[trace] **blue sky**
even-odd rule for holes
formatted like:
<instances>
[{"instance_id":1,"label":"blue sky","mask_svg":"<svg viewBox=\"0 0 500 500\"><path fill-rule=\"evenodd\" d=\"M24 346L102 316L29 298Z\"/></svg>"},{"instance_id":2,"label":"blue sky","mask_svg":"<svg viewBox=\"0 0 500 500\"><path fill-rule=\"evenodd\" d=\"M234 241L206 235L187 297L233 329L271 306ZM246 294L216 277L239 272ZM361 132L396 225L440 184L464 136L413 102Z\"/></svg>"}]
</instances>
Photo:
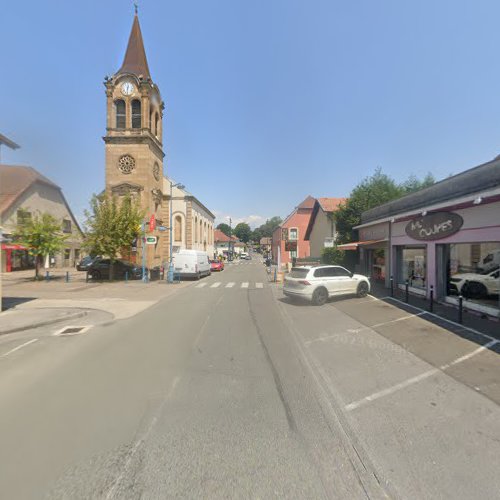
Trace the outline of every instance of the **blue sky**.
<instances>
[{"instance_id":1,"label":"blue sky","mask_svg":"<svg viewBox=\"0 0 500 500\"><path fill-rule=\"evenodd\" d=\"M430 171L439 179L489 160L500 153L500 3L494 1L320 0L182 0L140 0L139 15L150 69L166 104L164 127L165 168L168 175L181 182L218 216L219 222L230 214L235 221L244 219L258 225L271 215L286 215L307 196L346 196L363 177L372 174L377 165L400 182L412 174L423 176ZM0 0L1 26L0 131L23 147L15 152L2 147L2 162L32 165L60 185L75 213L81 216L92 193L101 191L104 181L105 100L103 76L114 73L121 65L133 18L133 1L119 0L69 2L50 0L17 2Z\"/></svg>"}]
</instances>

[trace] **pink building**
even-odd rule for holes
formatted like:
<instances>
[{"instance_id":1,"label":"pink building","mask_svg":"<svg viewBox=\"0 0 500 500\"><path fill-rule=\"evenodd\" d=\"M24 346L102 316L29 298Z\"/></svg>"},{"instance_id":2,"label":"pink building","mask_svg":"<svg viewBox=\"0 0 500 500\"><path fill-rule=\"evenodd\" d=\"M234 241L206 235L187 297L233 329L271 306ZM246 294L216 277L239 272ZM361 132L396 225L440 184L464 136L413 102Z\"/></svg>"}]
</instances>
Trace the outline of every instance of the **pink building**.
<instances>
[{"instance_id":1,"label":"pink building","mask_svg":"<svg viewBox=\"0 0 500 500\"><path fill-rule=\"evenodd\" d=\"M304 258L310 256L310 247L309 242L304 239L316 200L309 195L304 201L297 206L294 210L274 232L272 238L272 252L273 260L277 263L278 255L278 249L280 249L280 258L281 264L286 264L292 261L293 258Z\"/></svg>"}]
</instances>

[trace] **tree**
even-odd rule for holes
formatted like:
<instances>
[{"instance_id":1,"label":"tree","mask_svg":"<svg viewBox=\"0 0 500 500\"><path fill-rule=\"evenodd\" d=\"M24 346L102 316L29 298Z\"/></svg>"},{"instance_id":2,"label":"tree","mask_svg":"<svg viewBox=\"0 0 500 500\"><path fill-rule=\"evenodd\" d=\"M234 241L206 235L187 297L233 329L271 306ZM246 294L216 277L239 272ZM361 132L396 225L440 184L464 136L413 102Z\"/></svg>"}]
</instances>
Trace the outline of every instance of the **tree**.
<instances>
[{"instance_id":1,"label":"tree","mask_svg":"<svg viewBox=\"0 0 500 500\"><path fill-rule=\"evenodd\" d=\"M35 260L35 279L39 279L39 270L44 258L60 251L63 247L67 237L63 234L61 229L62 221L58 220L50 214L45 212L38 215L31 216L31 213L21 208L18 226L14 232L14 238L21 244L27 247L30 255L34 256Z\"/></svg>"},{"instance_id":2,"label":"tree","mask_svg":"<svg viewBox=\"0 0 500 500\"><path fill-rule=\"evenodd\" d=\"M341 265L344 263L345 253L344 251L340 250L336 247L326 247L322 249L321 256L321 262L324 264L329 264L331 265L336 264Z\"/></svg>"},{"instance_id":3,"label":"tree","mask_svg":"<svg viewBox=\"0 0 500 500\"><path fill-rule=\"evenodd\" d=\"M231 228L228 224L224 223L220 223L216 228L217 229L224 233L225 235L229 237L231 234Z\"/></svg>"},{"instance_id":4,"label":"tree","mask_svg":"<svg viewBox=\"0 0 500 500\"><path fill-rule=\"evenodd\" d=\"M234 235L240 240L245 243L247 243L250 239L252 232L251 228L250 227L247 223L243 222L241 222L235 227L234 231Z\"/></svg>"},{"instance_id":5,"label":"tree","mask_svg":"<svg viewBox=\"0 0 500 500\"><path fill-rule=\"evenodd\" d=\"M271 237L275 229L281 225L282 221L281 217L275 216L270 219L267 219L266 222L254 230L255 235L260 239L262 237Z\"/></svg>"},{"instance_id":6,"label":"tree","mask_svg":"<svg viewBox=\"0 0 500 500\"><path fill-rule=\"evenodd\" d=\"M110 258L110 281L113 277L113 264L121 251L129 248L140 233L140 227L146 213L140 209L139 202L128 196L118 199L114 196L103 194L98 196L94 195L90 203L90 211L85 211L86 220L85 227L85 241L84 246L95 254L104 255Z\"/></svg>"},{"instance_id":7,"label":"tree","mask_svg":"<svg viewBox=\"0 0 500 500\"><path fill-rule=\"evenodd\" d=\"M402 190L404 195L414 192L429 186L435 183L435 179L433 175L429 172L421 181L413 174L404 182L400 186Z\"/></svg>"}]
</instances>

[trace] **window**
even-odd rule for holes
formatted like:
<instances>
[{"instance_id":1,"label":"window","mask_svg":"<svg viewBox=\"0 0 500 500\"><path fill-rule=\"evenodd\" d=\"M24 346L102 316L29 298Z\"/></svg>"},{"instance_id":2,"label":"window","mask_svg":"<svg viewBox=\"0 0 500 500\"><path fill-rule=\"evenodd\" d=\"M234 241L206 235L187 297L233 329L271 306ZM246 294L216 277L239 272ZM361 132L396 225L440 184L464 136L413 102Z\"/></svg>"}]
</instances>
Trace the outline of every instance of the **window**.
<instances>
[{"instance_id":1,"label":"window","mask_svg":"<svg viewBox=\"0 0 500 500\"><path fill-rule=\"evenodd\" d=\"M65 261L69 261L70 259L71 253L71 249L67 248L64 251L64 259Z\"/></svg>"},{"instance_id":2,"label":"window","mask_svg":"<svg viewBox=\"0 0 500 500\"><path fill-rule=\"evenodd\" d=\"M296 228L290 228L289 231L289 240L294 241L298 239L298 229Z\"/></svg>"},{"instance_id":3,"label":"window","mask_svg":"<svg viewBox=\"0 0 500 500\"><path fill-rule=\"evenodd\" d=\"M426 278L426 247L420 248L402 248L401 250L399 262L399 283L404 284L408 280L410 286L420 288L425 288Z\"/></svg>"},{"instance_id":4,"label":"window","mask_svg":"<svg viewBox=\"0 0 500 500\"><path fill-rule=\"evenodd\" d=\"M63 222L62 227L63 233L72 233L71 220L68 220L64 219Z\"/></svg>"},{"instance_id":5,"label":"window","mask_svg":"<svg viewBox=\"0 0 500 500\"><path fill-rule=\"evenodd\" d=\"M126 127L126 112L125 103L122 99L115 101L115 106L116 124L116 128L121 129L127 128Z\"/></svg>"},{"instance_id":6,"label":"window","mask_svg":"<svg viewBox=\"0 0 500 500\"><path fill-rule=\"evenodd\" d=\"M292 268L290 275L290 277L295 278L306 278L309 272L309 268L302 268L298 267L300 268ZM314 274L315 277L317 277L316 272L319 270L316 270Z\"/></svg>"},{"instance_id":7,"label":"window","mask_svg":"<svg viewBox=\"0 0 500 500\"><path fill-rule=\"evenodd\" d=\"M175 232L174 237L175 241L182 241L182 221L181 216L176 216L175 219L174 230Z\"/></svg>"},{"instance_id":8,"label":"window","mask_svg":"<svg viewBox=\"0 0 500 500\"><path fill-rule=\"evenodd\" d=\"M158 126L159 120L159 114L157 113L155 113L155 134L158 138L159 136L159 130Z\"/></svg>"},{"instance_id":9,"label":"window","mask_svg":"<svg viewBox=\"0 0 500 500\"><path fill-rule=\"evenodd\" d=\"M347 270L341 267L336 267L332 268L333 270L333 274L334 276L343 277L351 277L351 273Z\"/></svg>"},{"instance_id":10,"label":"window","mask_svg":"<svg viewBox=\"0 0 500 500\"><path fill-rule=\"evenodd\" d=\"M198 241L198 231L197 218L195 218L194 227L194 240L196 244Z\"/></svg>"},{"instance_id":11,"label":"window","mask_svg":"<svg viewBox=\"0 0 500 500\"><path fill-rule=\"evenodd\" d=\"M31 222L32 216L31 212L27 211L23 209L19 209L18 211L17 209L17 224L20 225L27 224Z\"/></svg>"},{"instance_id":12,"label":"window","mask_svg":"<svg viewBox=\"0 0 500 500\"><path fill-rule=\"evenodd\" d=\"M141 102L138 100L133 100L131 104L132 112L132 128L141 128Z\"/></svg>"}]
</instances>

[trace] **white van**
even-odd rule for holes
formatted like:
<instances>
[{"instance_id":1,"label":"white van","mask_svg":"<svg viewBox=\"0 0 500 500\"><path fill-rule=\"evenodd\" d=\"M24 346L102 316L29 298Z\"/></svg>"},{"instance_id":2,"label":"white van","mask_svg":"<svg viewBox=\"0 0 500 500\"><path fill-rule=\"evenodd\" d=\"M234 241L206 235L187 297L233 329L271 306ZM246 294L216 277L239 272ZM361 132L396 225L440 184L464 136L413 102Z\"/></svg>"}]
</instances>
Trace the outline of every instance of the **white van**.
<instances>
[{"instance_id":1,"label":"white van","mask_svg":"<svg viewBox=\"0 0 500 500\"><path fill-rule=\"evenodd\" d=\"M182 278L193 277L199 279L203 276L207 276L211 274L211 268L208 255L206 252L194 250L182 249L173 255L174 275Z\"/></svg>"},{"instance_id":2,"label":"white van","mask_svg":"<svg viewBox=\"0 0 500 500\"><path fill-rule=\"evenodd\" d=\"M483 273L487 273L497 269L500 267L500 250L494 250L483 258L478 267L482 270Z\"/></svg>"}]
</instances>

